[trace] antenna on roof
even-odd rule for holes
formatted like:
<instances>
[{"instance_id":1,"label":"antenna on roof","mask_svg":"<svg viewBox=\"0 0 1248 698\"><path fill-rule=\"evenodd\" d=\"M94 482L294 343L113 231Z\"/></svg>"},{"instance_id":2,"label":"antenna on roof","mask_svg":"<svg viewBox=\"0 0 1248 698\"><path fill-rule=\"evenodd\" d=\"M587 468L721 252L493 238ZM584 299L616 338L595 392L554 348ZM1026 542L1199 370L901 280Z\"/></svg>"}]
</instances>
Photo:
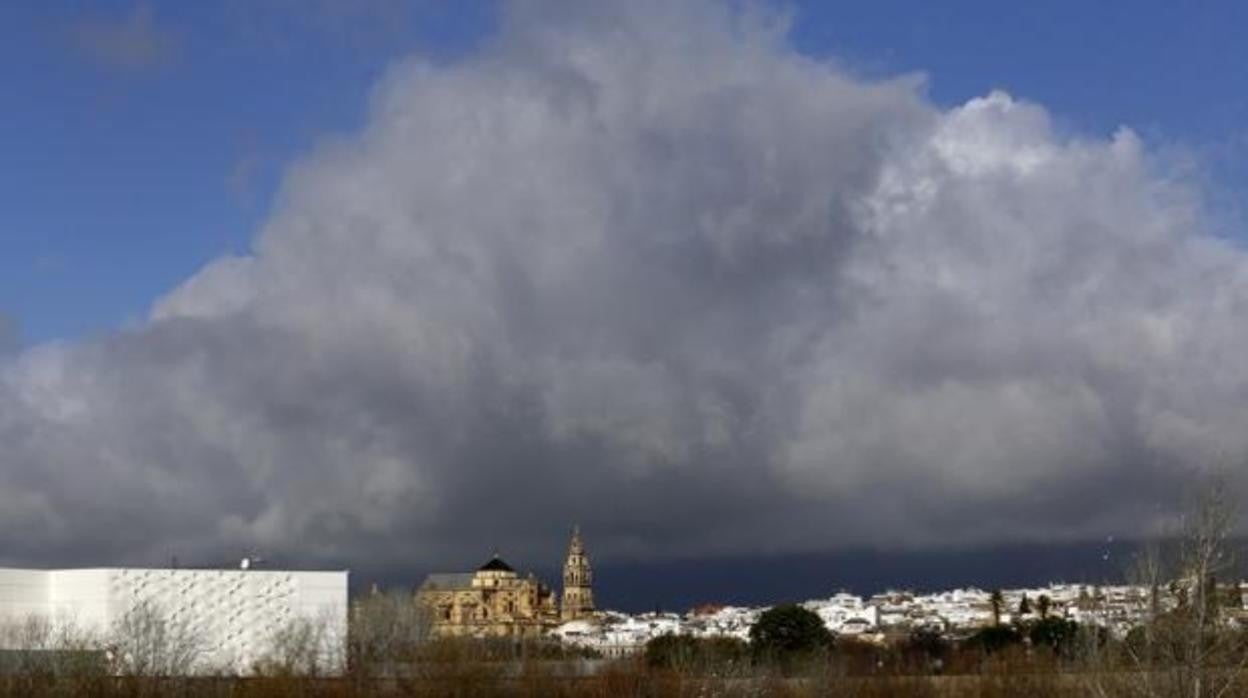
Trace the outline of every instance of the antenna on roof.
<instances>
[{"instance_id":1,"label":"antenna on roof","mask_svg":"<svg viewBox=\"0 0 1248 698\"><path fill-rule=\"evenodd\" d=\"M239 568L242 570L246 570L265 562L264 558L256 554L253 554L248 556L243 557L239 564Z\"/></svg>"}]
</instances>

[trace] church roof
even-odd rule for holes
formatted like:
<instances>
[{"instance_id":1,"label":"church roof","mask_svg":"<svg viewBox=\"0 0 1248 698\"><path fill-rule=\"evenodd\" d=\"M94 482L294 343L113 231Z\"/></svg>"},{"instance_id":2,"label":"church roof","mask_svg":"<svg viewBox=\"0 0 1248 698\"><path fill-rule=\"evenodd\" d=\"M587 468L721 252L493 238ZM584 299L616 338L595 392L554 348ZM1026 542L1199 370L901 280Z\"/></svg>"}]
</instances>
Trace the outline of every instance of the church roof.
<instances>
[{"instance_id":1,"label":"church roof","mask_svg":"<svg viewBox=\"0 0 1248 698\"><path fill-rule=\"evenodd\" d=\"M498 555L494 555L490 560L480 567L478 571L490 571L513 572L516 571L498 556Z\"/></svg>"},{"instance_id":2,"label":"church roof","mask_svg":"<svg viewBox=\"0 0 1248 698\"><path fill-rule=\"evenodd\" d=\"M431 590L447 590L471 588L474 575L471 573L434 573L427 576L420 588Z\"/></svg>"}]
</instances>

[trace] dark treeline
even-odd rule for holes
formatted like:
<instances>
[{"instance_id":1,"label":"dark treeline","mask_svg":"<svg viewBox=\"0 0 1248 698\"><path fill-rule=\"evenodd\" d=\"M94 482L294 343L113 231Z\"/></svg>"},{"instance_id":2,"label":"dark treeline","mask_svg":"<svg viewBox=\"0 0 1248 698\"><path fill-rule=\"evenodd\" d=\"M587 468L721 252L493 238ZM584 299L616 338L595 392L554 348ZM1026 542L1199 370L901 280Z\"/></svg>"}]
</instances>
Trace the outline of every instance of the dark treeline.
<instances>
[{"instance_id":1,"label":"dark treeline","mask_svg":"<svg viewBox=\"0 0 1248 698\"><path fill-rule=\"evenodd\" d=\"M508 696L866 696L1052 696L1232 698L1248 696L1245 663L1248 658L1248 632L1227 620L1222 599L1193 586L1183 604L1160 613L1122 637L1055 616L998 624L957 639L923 628L882 643L831 635L814 613L795 605L778 606L760 615L747 640L668 635L651 640L640 655L612 661L547 640L524 641L452 639L433 640L419 635L429 628L419 614L395 617L383 595L355 612L346 666L329 676L305 654L306 644L297 638L254 667L252 676L181 677L144 675L103 661L99 654L87 650L9 655L0 682L1 696Z\"/></svg>"}]
</instances>

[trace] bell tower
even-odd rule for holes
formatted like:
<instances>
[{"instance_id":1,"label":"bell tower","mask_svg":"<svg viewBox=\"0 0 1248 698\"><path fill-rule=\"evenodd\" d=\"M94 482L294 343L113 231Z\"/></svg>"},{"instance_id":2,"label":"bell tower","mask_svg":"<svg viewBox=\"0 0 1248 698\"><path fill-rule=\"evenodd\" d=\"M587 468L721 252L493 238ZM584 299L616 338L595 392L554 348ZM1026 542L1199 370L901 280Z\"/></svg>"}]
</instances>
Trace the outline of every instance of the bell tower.
<instances>
[{"instance_id":1,"label":"bell tower","mask_svg":"<svg viewBox=\"0 0 1248 698\"><path fill-rule=\"evenodd\" d=\"M592 570L580 535L579 526L574 526L563 571L563 595L561 613L561 619L566 622L591 615L594 610L592 591Z\"/></svg>"}]
</instances>

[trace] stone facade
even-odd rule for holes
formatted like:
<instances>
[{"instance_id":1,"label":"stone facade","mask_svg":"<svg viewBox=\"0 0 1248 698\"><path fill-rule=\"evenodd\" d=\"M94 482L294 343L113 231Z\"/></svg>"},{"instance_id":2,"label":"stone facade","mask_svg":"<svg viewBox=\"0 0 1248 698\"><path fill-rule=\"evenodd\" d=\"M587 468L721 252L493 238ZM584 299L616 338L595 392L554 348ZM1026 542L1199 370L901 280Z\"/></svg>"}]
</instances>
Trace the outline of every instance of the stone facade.
<instances>
[{"instance_id":1,"label":"stone facade","mask_svg":"<svg viewBox=\"0 0 1248 698\"><path fill-rule=\"evenodd\" d=\"M434 636L442 637L535 637L556 624L558 616L554 592L536 579L532 574L522 577L496 555L474 573L438 574L429 575L417 592L417 601L429 608Z\"/></svg>"},{"instance_id":2,"label":"stone facade","mask_svg":"<svg viewBox=\"0 0 1248 698\"><path fill-rule=\"evenodd\" d=\"M439 637L514 638L535 637L567 620L589 616L593 613L592 574L578 530L574 530L564 571L563 612L559 610L555 592L537 579L532 573L522 576L496 555L473 573L430 574L416 591L416 601L428 608L434 635Z\"/></svg>"}]
</instances>

